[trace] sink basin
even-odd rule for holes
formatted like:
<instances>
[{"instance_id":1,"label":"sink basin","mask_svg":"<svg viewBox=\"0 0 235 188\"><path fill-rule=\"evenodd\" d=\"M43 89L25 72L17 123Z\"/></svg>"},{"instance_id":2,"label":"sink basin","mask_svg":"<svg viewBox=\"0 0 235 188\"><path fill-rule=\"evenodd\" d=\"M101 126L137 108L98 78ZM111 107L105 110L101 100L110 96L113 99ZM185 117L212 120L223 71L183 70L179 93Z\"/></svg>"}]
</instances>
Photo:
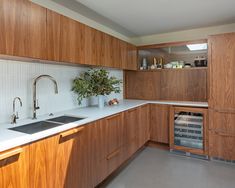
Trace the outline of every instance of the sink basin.
<instances>
[{"instance_id":1,"label":"sink basin","mask_svg":"<svg viewBox=\"0 0 235 188\"><path fill-rule=\"evenodd\" d=\"M32 123L24 125L18 127L10 128L8 129L11 130L16 131L28 134L32 134L42 131L53 128L59 126L63 125L60 123L51 122L43 121L39 121L41 122Z\"/></svg>"},{"instance_id":2,"label":"sink basin","mask_svg":"<svg viewBox=\"0 0 235 188\"><path fill-rule=\"evenodd\" d=\"M46 121L54 122L61 123L65 124L77 121L85 119L86 118L79 117L69 116L63 115L65 116L60 116L55 118L47 119Z\"/></svg>"},{"instance_id":3,"label":"sink basin","mask_svg":"<svg viewBox=\"0 0 235 188\"><path fill-rule=\"evenodd\" d=\"M55 118L47 119L47 120L34 123L32 123L24 125L18 127L10 128L8 129L11 130L16 131L28 134L32 134L43 131L49 129L69 123L81 120L86 118L78 117L69 116L63 115L65 116L60 116Z\"/></svg>"}]
</instances>

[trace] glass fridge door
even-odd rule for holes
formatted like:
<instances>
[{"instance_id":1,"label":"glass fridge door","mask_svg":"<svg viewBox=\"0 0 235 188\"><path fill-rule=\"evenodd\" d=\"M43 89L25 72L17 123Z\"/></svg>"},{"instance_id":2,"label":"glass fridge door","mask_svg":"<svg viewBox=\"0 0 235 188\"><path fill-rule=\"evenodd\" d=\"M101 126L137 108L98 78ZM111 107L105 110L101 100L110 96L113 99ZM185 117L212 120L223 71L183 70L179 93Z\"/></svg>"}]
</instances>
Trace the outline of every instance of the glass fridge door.
<instances>
[{"instance_id":1,"label":"glass fridge door","mask_svg":"<svg viewBox=\"0 0 235 188\"><path fill-rule=\"evenodd\" d=\"M192 148L199 149L203 149L203 115L202 113L198 113L186 112L182 111L182 112L175 113L174 124L174 144L178 146L182 146Z\"/></svg>"}]
</instances>

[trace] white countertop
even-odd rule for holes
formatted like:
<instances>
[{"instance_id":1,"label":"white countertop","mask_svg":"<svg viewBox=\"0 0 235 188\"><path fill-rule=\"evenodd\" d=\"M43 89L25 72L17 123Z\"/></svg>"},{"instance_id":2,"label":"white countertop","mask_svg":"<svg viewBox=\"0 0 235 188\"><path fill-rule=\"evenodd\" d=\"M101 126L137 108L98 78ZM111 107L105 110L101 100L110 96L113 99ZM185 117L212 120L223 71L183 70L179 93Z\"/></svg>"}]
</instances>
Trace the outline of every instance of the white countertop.
<instances>
[{"instance_id":1,"label":"white countertop","mask_svg":"<svg viewBox=\"0 0 235 188\"><path fill-rule=\"evenodd\" d=\"M180 106L204 107L208 107L208 104L205 102L192 102L162 101L158 101L136 100L122 100L119 105L115 106L107 106L100 110L98 107L91 107L79 108L75 109L54 114L53 117L47 115L41 116L36 120L28 119L18 121L17 125L8 124L4 124L0 125L0 152L19 146L41 139L73 128L104 118L126 110L150 103L157 104L164 104ZM15 126L19 126L44 120L51 118L57 117L62 115L66 115L82 117L86 117L85 119L75 122L63 125L43 131L33 134L28 134L22 133L15 131L7 129Z\"/></svg>"}]
</instances>

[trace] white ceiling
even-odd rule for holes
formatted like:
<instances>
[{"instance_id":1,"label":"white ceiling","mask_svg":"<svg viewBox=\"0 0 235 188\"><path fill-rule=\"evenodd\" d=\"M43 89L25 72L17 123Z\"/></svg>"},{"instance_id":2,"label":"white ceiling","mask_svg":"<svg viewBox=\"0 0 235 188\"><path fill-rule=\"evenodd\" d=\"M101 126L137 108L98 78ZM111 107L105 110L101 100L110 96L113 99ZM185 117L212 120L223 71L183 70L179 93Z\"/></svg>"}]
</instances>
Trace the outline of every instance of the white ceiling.
<instances>
[{"instance_id":1,"label":"white ceiling","mask_svg":"<svg viewBox=\"0 0 235 188\"><path fill-rule=\"evenodd\" d=\"M74 10L77 3L76 11L80 11L83 10L84 15L114 29L119 32L127 35L131 37L170 32L181 30L197 28L231 23L235 23L235 0L72 0L68 1L64 0L53 0L56 2L60 3Z\"/></svg>"}]
</instances>

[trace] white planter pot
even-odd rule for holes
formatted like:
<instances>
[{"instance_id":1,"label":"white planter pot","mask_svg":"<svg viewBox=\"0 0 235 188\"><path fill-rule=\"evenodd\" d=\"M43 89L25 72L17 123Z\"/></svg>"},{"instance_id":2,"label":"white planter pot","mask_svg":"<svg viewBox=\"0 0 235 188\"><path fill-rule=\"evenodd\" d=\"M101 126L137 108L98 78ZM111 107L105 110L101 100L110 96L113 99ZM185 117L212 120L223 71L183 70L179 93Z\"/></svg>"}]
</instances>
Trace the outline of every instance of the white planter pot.
<instances>
[{"instance_id":1,"label":"white planter pot","mask_svg":"<svg viewBox=\"0 0 235 188\"><path fill-rule=\"evenodd\" d=\"M105 96L103 95L98 95L98 107L100 108L104 108L104 100Z\"/></svg>"}]
</instances>

